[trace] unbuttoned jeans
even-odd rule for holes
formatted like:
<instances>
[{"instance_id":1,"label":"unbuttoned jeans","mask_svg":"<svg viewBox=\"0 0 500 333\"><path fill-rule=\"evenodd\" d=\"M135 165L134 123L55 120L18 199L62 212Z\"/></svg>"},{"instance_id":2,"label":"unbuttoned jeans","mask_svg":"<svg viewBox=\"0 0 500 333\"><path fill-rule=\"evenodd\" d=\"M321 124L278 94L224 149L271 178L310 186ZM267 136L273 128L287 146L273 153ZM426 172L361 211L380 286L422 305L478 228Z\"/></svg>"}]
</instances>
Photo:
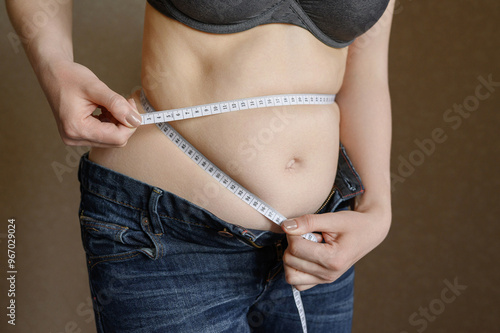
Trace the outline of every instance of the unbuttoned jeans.
<instances>
[{"instance_id":1,"label":"unbuttoned jeans","mask_svg":"<svg viewBox=\"0 0 500 333\"><path fill-rule=\"evenodd\" d=\"M93 163L86 154L81 158L78 176L81 184L81 202L79 212L83 245L85 250L97 330L101 333L209 332L301 332L301 324L290 286L285 280L282 262L282 256L287 244L285 235L268 231L248 229L222 220L206 210L174 194ZM342 333L351 331L353 300L354 267L332 283L318 285L301 293L306 315L309 332L327 332ZM363 192L362 184L342 146L333 194L318 214L348 209L353 197Z\"/></svg>"}]
</instances>

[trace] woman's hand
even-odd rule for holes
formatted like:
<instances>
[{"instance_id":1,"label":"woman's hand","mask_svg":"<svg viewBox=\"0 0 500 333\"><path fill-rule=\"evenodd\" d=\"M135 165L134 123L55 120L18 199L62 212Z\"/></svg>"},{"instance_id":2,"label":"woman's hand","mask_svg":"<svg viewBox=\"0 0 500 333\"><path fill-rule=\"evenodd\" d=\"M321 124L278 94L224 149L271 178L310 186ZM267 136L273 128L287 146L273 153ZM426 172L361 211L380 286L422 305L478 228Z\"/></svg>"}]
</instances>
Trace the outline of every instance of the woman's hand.
<instances>
[{"instance_id":1,"label":"woman's hand","mask_svg":"<svg viewBox=\"0 0 500 333\"><path fill-rule=\"evenodd\" d=\"M390 223L390 215L375 210L361 212L353 211L339 211L334 213L316 214L311 214L287 220L282 223L282 229L287 233L288 246L283 257L286 281L301 291L309 289L318 284L331 283L337 279L360 259L381 243L387 234ZM319 244L302 238L301 235L310 232L321 232L317 236Z\"/></svg>"},{"instance_id":2,"label":"woman's hand","mask_svg":"<svg viewBox=\"0 0 500 333\"><path fill-rule=\"evenodd\" d=\"M66 145L81 145L101 147L120 147L125 145L141 121L140 116L133 100L127 100L110 89L87 68L74 62L72 39L72 1L65 1L55 4L55 9L49 20L42 25L36 25L35 33L25 27L33 24L29 18L35 19L37 15L46 11L45 5L39 1L19 0L6 0L6 7L10 18L15 29L22 41L28 57L39 80L51 107L62 139ZM101 116L95 118L92 114L99 106L103 112Z\"/></svg>"},{"instance_id":3,"label":"woman's hand","mask_svg":"<svg viewBox=\"0 0 500 333\"><path fill-rule=\"evenodd\" d=\"M141 118L133 99L128 100L112 90L99 80L96 75L87 68L71 61L64 60L41 67L39 76L42 86L53 111L60 135L64 143L68 145L81 145L99 147L123 147L141 122ZM102 114L98 117L91 115L96 108L101 108Z\"/></svg>"}]
</instances>

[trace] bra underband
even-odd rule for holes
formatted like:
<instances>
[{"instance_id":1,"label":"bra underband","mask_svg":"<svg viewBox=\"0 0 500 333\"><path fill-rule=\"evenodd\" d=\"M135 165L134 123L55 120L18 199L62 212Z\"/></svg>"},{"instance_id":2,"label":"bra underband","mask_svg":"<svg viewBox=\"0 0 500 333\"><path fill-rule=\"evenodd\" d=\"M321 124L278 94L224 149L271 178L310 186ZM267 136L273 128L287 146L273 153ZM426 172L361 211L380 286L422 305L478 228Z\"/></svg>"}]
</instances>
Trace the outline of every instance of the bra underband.
<instances>
[{"instance_id":1,"label":"bra underband","mask_svg":"<svg viewBox=\"0 0 500 333\"><path fill-rule=\"evenodd\" d=\"M337 48L345 47L352 43L355 39L371 28L381 17L389 4L389 0L244 0L227 0L223 1L203 0L148 0L148 3L161 13L197 30L211 33L222 34L241 32L263 24L276 23L286 23L299 26L309 31L318 39L326 45Z\"/></svg>"}]
</instances>

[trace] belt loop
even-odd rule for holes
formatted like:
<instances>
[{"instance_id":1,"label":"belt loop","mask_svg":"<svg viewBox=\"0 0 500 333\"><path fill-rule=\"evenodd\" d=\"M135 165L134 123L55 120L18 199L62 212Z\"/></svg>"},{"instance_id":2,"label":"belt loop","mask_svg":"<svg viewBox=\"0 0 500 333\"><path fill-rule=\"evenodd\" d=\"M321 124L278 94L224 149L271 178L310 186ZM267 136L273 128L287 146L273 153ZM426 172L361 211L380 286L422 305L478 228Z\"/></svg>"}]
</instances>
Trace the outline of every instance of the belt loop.
<instances>
[{"instance_id":1,"label":"belt loop","mask_svg":"<svg viewBox=\"0 0 500 333\"><path fill-rule=\"evenodd\" d=\"M154 234L163 234L163 230L160 218L158 212L157 207L158 209L158 202L160 198L163 194L163 191L155 187L154 187L151 193L148 206L151 223L153 230Z\"/></svg>"}]
</instances>

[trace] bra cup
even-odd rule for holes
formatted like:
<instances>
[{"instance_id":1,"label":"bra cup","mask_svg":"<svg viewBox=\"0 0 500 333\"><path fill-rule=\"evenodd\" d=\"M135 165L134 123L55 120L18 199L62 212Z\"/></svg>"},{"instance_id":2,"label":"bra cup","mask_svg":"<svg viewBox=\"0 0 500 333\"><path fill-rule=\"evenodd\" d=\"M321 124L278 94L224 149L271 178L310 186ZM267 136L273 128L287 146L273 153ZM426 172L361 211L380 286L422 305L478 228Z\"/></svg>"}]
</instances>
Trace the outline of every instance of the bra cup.
<instances>
[{"instance_id":1,"label":"bra cup","mask_svg":"<svg viewBox=\"0 0 500 333\"><path fill-rule=\"evenodd\" d=\"M380 19L388 5L389 0L333 0L328 1L314 0L298 0L300 6L306 14L322 32L338 41L346 42L353 40L367 31Z\"/></svg>"},{"instance_id":2,"label":"bra cup","mask_svg":"<svg viewBox=\"0 0 500 333\"><path fill-rule=\"evenodd\" d=\"M213 24L231 24L240 23L259 16L279 2L279 0L261 0L257 1L241 0L170 0L170 3L174 5L179 11L193 19L204 23Z\"/></svg>"}]
</instances>

